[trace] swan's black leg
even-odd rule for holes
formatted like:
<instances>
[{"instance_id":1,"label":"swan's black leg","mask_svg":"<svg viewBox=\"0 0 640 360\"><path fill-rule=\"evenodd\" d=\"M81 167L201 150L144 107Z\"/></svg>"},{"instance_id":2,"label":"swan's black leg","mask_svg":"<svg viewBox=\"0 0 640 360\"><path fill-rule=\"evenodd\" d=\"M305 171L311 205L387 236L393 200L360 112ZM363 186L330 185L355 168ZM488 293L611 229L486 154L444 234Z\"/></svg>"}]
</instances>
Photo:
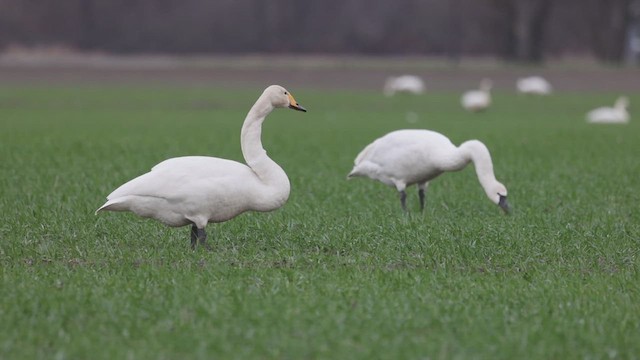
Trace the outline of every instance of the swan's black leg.
<instances>
[{"instance_id":1,"label":"swan's black leg","mask_svg":"<svg viewBox=\"0 0 640 360\"><path fill-rule=\"evenodd\" d=\"M199 229L194 223L191 228L190 234L191 236L191 248L195 250L195 248L199 245L203 247L207 250L211 250L210 246L206 243L207 235L205 230L203 229Z\"/></svg>"},{"instance_id":2,"label":"swan's black leg","mask_svg":"<svg viewBox=\"0 0 640 360\"><path fill-rule=\"evenodd\" d=\"M406 193L403 189L401 192L400 190L400 198L401 204L403 211L407 212L406 203Z\"/></svg>"},{"instance_id":3,"label":"swan's black leg","mask_svg":"<svg viewBox=\"0 0 640 360\"><path fill-rule=\"evenodd\" d=\"M429 182L426 182L422 183L418 183L418 192L420 204L420 211L422 212L424 211L425 203L425 196L426 190L429 184Z\"/></svg>"},{"instance_id":4,"label":"swan's black leg","mask_svg":"<svg viewBox=\"0 0 640 360\"><path fill-rule=\"evenodd\" d=\"M197 237L199 241L200 246L204 247L205 249L209 251L211 250L210 246L206 243L207 235L205 229L197 229L198 233L197 232Z\"/></svg>"},{"instance_id":5,"label":"swan's black leg","mask_svg":"<svg viewBox=\"0 0 640 360\"><path fill-rule=\"evenodd\" d=\"M191 248L194 249L196 248L198 237L198 232L199 230L195 224L193 224L190 231L191 239Z\"/></svg>"}]
</instances>

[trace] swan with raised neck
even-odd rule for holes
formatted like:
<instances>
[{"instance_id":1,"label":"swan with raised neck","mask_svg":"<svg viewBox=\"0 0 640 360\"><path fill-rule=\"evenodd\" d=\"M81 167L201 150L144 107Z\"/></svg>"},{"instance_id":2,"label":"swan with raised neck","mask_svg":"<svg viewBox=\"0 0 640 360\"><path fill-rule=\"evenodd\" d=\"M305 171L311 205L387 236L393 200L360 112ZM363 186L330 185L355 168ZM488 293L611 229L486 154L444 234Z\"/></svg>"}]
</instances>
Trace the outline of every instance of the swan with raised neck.
<instances>
[{"instance_id":1,"label":"swan with raised neck","mask_svg":"<svg viewBox=\"0 0 640 360\"><path fill-rule=\"evenodd\" d=\"M484 110L488 108L491 104L491 90L493 86L493 82L489 79L482 79L480 86L478 90L474 90L468 91L463 94L461 98L461 105L467 110L473 112L479 112Z\"/></svg>"},{"instance_id":2,"label":"swan with raised neck","mask_svg":"<svg viewBox=\"0 0 640 360\"><path fill-rule=\"evenodd\" d=\"M603 123L624 124L628 123L630 119L630 115L628 111L629 101L627 97L621 96L616 101L613 107L602 107L594 109L587 113L586 118L589 123Z\"/></svg>"},{"instance_id":3,"label":"swan with raised neck","mask_svg":"<svg viewBox=\"0 0 640 360\"><path fill-rule=\"evenodd\" d=\"M279 208L287 201L290 190L289 180L284 170L268 156L262 145L261 136L262 125L266 117L276 108L289 108L301 111L306 111L284 87L273 85L266 88L246 116L241 132L241 148L246 164L219 158L203 156L188 156L169 159L154 166L151 171L136 178L120 186L107 197L108 201L96 211L131 211L142 217L153 218L173 227L191 225L191 244L194 248L198 243L207 247L205 227L210 222L221 222L226 221L246 211L270 211Z\"/></svg>"}]
</instances>

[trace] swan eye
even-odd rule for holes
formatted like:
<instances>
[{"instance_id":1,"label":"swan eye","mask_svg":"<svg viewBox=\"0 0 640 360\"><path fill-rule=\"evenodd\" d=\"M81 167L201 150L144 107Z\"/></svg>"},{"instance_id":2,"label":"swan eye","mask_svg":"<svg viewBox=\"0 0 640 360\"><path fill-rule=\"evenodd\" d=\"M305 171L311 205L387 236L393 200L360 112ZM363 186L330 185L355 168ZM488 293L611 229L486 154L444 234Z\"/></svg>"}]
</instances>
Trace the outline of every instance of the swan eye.
<instances>
[{"instance_id":1,"label":"swan eye","mask_svg":"<svg viewBox=\"0 0 640 360\"><path fill-rule=\"evenodd\" d=\"M287 95L287 92L285 90L284 95Z\"/></svg>"}]
</instances>

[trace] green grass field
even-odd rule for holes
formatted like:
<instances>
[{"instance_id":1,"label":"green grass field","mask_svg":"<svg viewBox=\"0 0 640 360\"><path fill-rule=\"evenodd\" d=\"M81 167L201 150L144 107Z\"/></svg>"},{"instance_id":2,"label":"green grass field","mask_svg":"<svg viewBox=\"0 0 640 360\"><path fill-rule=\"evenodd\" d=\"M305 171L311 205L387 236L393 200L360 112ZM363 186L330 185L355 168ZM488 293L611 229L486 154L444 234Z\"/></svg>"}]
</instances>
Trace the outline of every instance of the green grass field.
<instances>
[{"instance_id":1,"label":"green grass field","mask_svg":"<svg viewBox=\"0 0 640 360\"><path fill-rule=\"evenodd\" d=\"M584 113L593 106L612 103L617 94L561 94L542 99L497 92L493 109L477 116L460 110L457 94L432 93L424 96L384 98L378 92L358 93L290 89L309 112L275 111L264 125L263 142L271 157L286 170L293 186L289 202L273 213L246 213L231 221L207 227L214 252L189 250L188 228L173 229L128 213L93 213L113 189L166 158L184 155L210 155L242 161L238 136L245 114L263 89L242 91L203 88L97 87L0 87L0 300L0 358L149 359L214 358L340 359L405 358L440 359L563 359L638 358L640 351L640 159L640 129L636 118L627 126L597 126L584 123ZM417 189L409 190L410 215L403 215L395 190L368 179L345 180L355 156L367 143L393 129L426 128L440 131L457 143L476 137L491 149L497 178L507 186L514 214L506 216L486 198L471 167L434 180L428 190L426 212L418 212ZM408 110L417 113L416 123L406 121ZM630 103L640 104L640 94L634 94Z\"/></svg>"}]
</instances>

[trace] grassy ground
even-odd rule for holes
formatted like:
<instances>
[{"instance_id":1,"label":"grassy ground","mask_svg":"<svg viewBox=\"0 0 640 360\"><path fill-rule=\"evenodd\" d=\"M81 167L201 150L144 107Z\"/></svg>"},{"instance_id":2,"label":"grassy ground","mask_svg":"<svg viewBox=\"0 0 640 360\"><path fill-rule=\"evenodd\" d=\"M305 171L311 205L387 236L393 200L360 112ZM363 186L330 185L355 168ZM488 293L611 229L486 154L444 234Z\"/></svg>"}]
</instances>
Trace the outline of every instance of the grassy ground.
<instances>
[{"instance_id":1,"label":"grassy ground","mask_svg":"<svg viewBox=\"0 0 640 360\"><path fill-rule=\"evenodd\" d=\"M611 103L616 94L563 94L547 98L528 98L505 93L495 94L495 107L483 115L466 114L458 106L458 94L431 94L420 97L384 98L377 93L334 93L291 88L298 101L311 111L305 114L284 110L273 113L264 126L263 141L271 156L288 172L293 194L283 209L269 214L248 213L224 224L208 226L214 252L190 251L187 228L174 229L124 213L92 214L111 190L169 156L206 154L240 160L239 132L245 113L261 91L178 88L4 88L0 88L0 240L0 358L176 359L181 358L489 358L636 358L640 352L640 219L638 181L640 170L640 129L637 120L626 126L595 126L584 123L583 114L594 105ZM476 137L492 150L497 178L507 186L514 213L507 217L483 195L472 168L434 180L427 194L427 210L421 215L415 190L409 192L410 216L402 215L395 190L369 180L344 180L358 151L376 137L397 128L428 128L443 132L456 143ZM631 103L640 103L640 94L631 97Z\"/></svg>"}]
</instances>

